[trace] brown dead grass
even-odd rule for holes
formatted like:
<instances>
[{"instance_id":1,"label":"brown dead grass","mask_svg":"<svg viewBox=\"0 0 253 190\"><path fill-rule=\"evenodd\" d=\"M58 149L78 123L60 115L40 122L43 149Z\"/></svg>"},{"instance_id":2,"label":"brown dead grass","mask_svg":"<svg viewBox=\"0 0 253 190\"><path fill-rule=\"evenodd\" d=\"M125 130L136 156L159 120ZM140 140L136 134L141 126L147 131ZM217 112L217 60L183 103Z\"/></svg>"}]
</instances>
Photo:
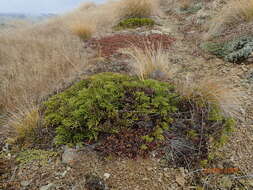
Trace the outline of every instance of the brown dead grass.
<instances>
[{"instance_id":1,"label":"brown dead grass","mask_svg":"<svg viewBox=\"0 0 253 190\"><path fill-rule=\"evenodd\" d=\"M38 106L34 106L28 104L17 112L10 115L11 120L10 118L9 124L15 129L15 138L13 139L9 139L9 142L14 141L11 143L17 143L21 144L26 143L26 145L28 145L27 143L31 144L37 141L36 136L37 130L40 124L40 120L41 120Z\"/></svg>"},{"instance_id":2,"label":"brown dead grass","mask_svg":"<svg viewBox=\"0 0 253 190\"><path fill-rule=\"evenodd\" d=\"M237 118L239 114L242 110L242 107L240 99L241 98L243 94L234 88L230 87L225 80L219 79L213 77L207 76L206 78L199 80L201 79L189 79L181 80L178 82L176 82L176 86L178 93L190 101L196 101L200 100L205 103L218 106L222 111L224 115L224 116Z\"/></svg>"},{"instance_id":3,"label":"brown dead grass","mask_svg":"<svg viewBox=\"0 0 253 190\"><path fill-rule=\"evenodd\" d=\"M74 22L70 25L70 29L72 33L78 36L79 36L80 39L85 40L91 38L94 33L95 33L96 29L96 24L95 26L92 22L88 23L86 23L75 21L77 22Z\"/></svg>"}]
</instances>

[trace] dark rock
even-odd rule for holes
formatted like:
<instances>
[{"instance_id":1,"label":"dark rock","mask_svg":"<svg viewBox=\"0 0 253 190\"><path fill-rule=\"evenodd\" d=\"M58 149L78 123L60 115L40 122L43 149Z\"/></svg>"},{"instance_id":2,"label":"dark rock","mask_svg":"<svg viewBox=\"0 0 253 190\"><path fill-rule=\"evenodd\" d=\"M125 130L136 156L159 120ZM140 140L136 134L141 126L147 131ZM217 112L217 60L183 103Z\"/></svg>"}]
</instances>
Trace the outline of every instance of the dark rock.
<instances>
[{"instance_id":1,"label":"dark rock","mask_svg":"<svg viewBox=\"0 0 253 190\"><path fill-rule=\"evenodd\" d=\"M106 190L108 189L106 185L105 184L104 180L99 177L92 174L89 174L85 176L86 181L86 185L85 187L89 190Z\"/></svg>"}]
</instances>

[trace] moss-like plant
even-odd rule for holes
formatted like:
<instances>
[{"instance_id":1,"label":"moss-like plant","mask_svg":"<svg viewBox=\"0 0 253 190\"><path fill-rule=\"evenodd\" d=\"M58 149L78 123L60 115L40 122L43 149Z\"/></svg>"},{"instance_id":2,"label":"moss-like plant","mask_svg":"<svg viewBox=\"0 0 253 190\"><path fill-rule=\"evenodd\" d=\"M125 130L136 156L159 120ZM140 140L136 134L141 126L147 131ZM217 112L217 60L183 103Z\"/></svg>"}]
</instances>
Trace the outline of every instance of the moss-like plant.
<instances>
[{"instance_id":1,"label":"moss-like plant","mask_svg":"<svg viewBox=\"0 0 253 190\"><path fill-rule=\"evenodd\" d=\"M122 20L116 27L116 29L134 28L136 28L146 26L150 26L150 27L155 25L155 21L153 19L149 18L127 18L129 19Z\"/></svg>"},{"instance_id":2,"label":"moss-like plant","mask_svg":"<svg viewBox=\"0 0 253 190\"><path fill-rule=\"evenodd\" d=\"M39 163L44 165L47 164L49 159L57 156L57 153L52 151L48 151L36 149L28 149L23 151L22 151L17 155L16 160L17 161L21 163L22 164L26 164L35 161L39 162Z\"/></svg>"},{"instance_id":3,"label":"moss-like plant","mask_svg":"<svg viewBox=\"0 0 253 190\"><path fill-rule=\"evenodd\" d=\"M222 43L206 43L202 45L202 48L207 51L219 57L220 57L229 62L236 63L240 63L245 60L252 54L253 50L253 37L250 37L244 36L234 39L234 40Z\"/></svg>"},{"instance_id":4,"label":"moss-like plant","mask_svg":"<svg viewBox=\"0 0 253 190\"><path fill-rule=\"evenodd\" d=\"M180 150L181 152L184 142L190 143L193 147L191 151L185 150L186 156L199 155L199 143L203 145L200 151L204 151L201 159L208 159L208 139L211 137L215 139L216 144L224 144L228 134L231 132L234 122L228 118L224 117L218 106L213 103L207 102L200 98L187 99L175 92L174 86L168 83L155 80L139 80L138 78L114 73L101 73L79 82L63 92L50 98L44 105L44 120L46 125L56 129L56 135L55 139L57 144L76 144L89 140L101 142L96 146L96 150L103 152L107 154L113 153L119 156L125 156L133 158L139 155L144 156L148 153L165 147L165 151L175 148ZM175 135L174 144L168 146L172 141ZM181 143L177 140L184 139ZM193 150L197 150L197 152L190 152Z\"/></svg>"},{"instance_id":5,"label":"moss-like plant","mask_svg":"<svg viewBox=\"0 0 253 190\"><path fill-rule=\"evenodd\" d=\"M179 100L178 95L174 93L174 88L170 84L153 80L149 80L141 81L136 78L118 74L108 73L93 76L87 80L83 80L64 92L53 97L45 103L46 108L45 113L45 121L48 126L56 127L56 141L58 144L77 143L81 142L86 139L92 140L97 139L100 134L105 133L118 133L123 129L135 127L142 125L150 125L154 128L150 136L161 138L162 130L172 122L171 113L177 111L177 104Z\"/></svg>"}]
</instances>

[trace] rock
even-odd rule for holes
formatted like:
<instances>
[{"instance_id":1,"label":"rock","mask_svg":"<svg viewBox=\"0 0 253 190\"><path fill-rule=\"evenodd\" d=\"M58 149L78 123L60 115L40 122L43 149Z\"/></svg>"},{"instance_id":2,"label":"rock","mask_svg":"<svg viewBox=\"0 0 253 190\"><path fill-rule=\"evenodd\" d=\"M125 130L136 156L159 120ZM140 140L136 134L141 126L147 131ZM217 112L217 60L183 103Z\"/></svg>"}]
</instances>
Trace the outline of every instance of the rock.
<instances>
[{"instance_id":1,"label":"rock","mask_svg":"<svg viewBox=\"0 0 253 190\"><path fill-rule=\"evenodd\" d=\"M173 28L163 28L162 31L164 34L171 34L173 30L171 29Z\"/></svg>"},{"instance_id":2,"label":"rock","mask_svg":"<svg viewBox=\"0 0 253 190\"><path fill-rule=\"evenodd\" d=\"M111 174L107 173L104 174L104 179L106 180L110 178Z\"/></svg>"},{"instance_id":3,"label":"rock","mask_svg":"<svg viewBox=\"0 0 253 190\"><path fill-rule=\"evenodd\" d=\"M21 181L21 186L26 187L30 185L30 181Z\"/></svg>"},{"instance_id":4,"label":"rock","mask_svg":"<svg viewBox=\"0 0 253 190\"><path fill-rule=\"evenodd\" d=\"M160 80L166 80L168 77L167 73L159 70L157 70L153 71L152 74L151 72L149 77L153 79Z\"/></svg>"},{"instance_id":5,"label":"rock","mask_svg":"<svg viewBox=\"0 0 253 190\"><path fill-rule=\"evenodd\" d=\"M85 176L86 183L85 186L87 189L88 190L106 190L108 189L106 185L105 184L104 180L97 176L90 174L89 174Z\"/></svg>"},{"instance_id":6,"label":"rock","mask_svg":"<svg viewBox=\"0 0 253 190\"><path fill-rule=\"evenodd\" d=\"M151 30L150 33L153 34L162 34L164 33L158 30Z\"/></svg>"},{"instance_id":7,"label":"rock","mask_svg":"<svg viewBox=\"0 0 253 190\"><path fill-rule=\"evenodd\" d=\"M40 187L40 189L38 190L53 190L55 188L55 184L51 183L45 186Z\"/></svg>"},{"instance_id":8,"label":"rock","mask_svg":"<svg viewBox=\"0 0 253 190\"><path fill-rule=\"evenodd\" d=\"M64 152L62 156L62 163L66 164L70 164L76 162L78 159L79 155L77 150L75 149L66 147Z\"/></svg>"}]
</instances>

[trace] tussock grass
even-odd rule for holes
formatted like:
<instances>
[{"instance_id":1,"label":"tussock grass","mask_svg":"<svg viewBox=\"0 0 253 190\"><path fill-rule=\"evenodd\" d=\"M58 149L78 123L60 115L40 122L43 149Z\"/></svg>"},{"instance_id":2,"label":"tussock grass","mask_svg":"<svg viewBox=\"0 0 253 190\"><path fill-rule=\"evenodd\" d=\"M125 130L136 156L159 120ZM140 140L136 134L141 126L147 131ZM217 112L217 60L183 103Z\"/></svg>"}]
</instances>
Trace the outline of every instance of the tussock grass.
<instances>
[{"instance_id":1,"label":"tussock grass","mask_svg":"<svg viewBox=\"0 0 253 190\"><path fill-rule=\"evenodd\" d=\"M178 93L190 101L199 102L204 104L217 106L223 113L225 117L230 117L237 118L239 112L241 112L242 108L240 97L242 97L242 93L228 85L225 80L218 79L211 77L206 77L206 78L199 80L195 80L188 78L187 79L178 81L175 86L176 86Z\"/></svg>"},{"instance_id":2,"label":"tussock grass","mask_svg":"<svg viewBox=\"0 0 253 190\"><path fill-rule=\"evenodd\" d=\"M253 21L253 0L231 0L233 1L229 1L227 5L226 4L217 16L216 16L211 20L208 33L204 36L207 39L213 36L214 35L218 35L228 26L235 26L241 22L248 22Z\"/></svg>"},{"instance_id":3,"label":"tussock grass","mask_svg":"<svg viewBox=\"0 0 253 190\"><path fill-rule=\"evenodd\" d=\"M137 0L139 1L133 0L122 0L119 5L119 10L118 8L120 18L124 18L141 17L148 17L153 15L159 13L159 5L160 1L158 0Z\"/></svg>"},{"instance_id":4,"label":"tussock grass","mask_svg":"<svg viewBox=\"0 0 253 190\"><path fill-rule=\"evenodd\" d=\"M17 31L8 35L0 36L0 55L1 53L0 63L1 67L0 72L1 89L0 87L0 101L6 111L13 111L18 107L30 103L35 104L39 103L41 98L51 93L55 90L60 89L64 84L72 80L86 65L86 58L85 53L82 52L82 43L79 39L72 35L67 33L62 33L57 36L47 36L41 35L35 31L27 33L22 33L28 31L20 31L20 35Z\"/></svg>"},{"instance_id":5,"label":"tussock grass","mask_svg":"<svg viewBox=\"0 0 253 190\"><path fill-rule=\"evenodd\" d=\"M78 35L80 39L85 40L91 38L93 34L94 34L96 30L96 26L95 24L91 22L90 23L86 23L78 22L79 21L72 23L69 27L73 34Z\"/></svg>"},{"instance_id":6,"label":"tussock grass","mask_svg":"<svg viewBox=\"0 0 253 190\"><path fill-rule=\"evenodd\" d=\"M12 139L13 143L17 143L21 144L26 143L34 143L36 140L36 136L37 130L39 126L41 118L40 117L39 110L37 106L32 106L28 104L27 106L20 109L15 113L13 113L10 115L10 119L11 118L9 123L15 130L15 137L16 138Z\"/></svg>"},{"instance_id":7,"label":"tussock grass","mask_svg":"<svg viewBox=\"0 0 253 190\"><path fill-rule=\"evenodd\" d=\"M138 77L142 80L149 78L163 79L170 78L173 73L174 70L170 64L168 55L161 47L161 45L159 48L155 48L151 46L147 46L144 48L139 48L135 46L131 46L133 47L122 49L121 48L120 52L129 56L132 61L132 66L133 70Z\"/></svg>"},{"instance_id":8,"label":"tussock grass","mask_svg":"<svg viewBox=\"0 0 253 190\"><path fill-rule=\"evenodd\" d=\"M191 5L193 1L191 0L180 0L179 2L180 8L181 10L185 10L191 7Z\"/></svg>"}]
</instances>

